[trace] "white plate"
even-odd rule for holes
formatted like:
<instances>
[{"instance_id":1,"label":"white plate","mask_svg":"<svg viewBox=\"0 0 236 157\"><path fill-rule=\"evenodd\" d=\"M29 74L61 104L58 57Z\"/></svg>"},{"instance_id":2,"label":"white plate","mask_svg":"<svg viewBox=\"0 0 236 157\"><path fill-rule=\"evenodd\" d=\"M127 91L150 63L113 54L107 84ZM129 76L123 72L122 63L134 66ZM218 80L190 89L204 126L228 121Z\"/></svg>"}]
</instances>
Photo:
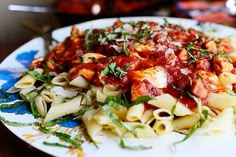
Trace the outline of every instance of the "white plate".
<instances>
[{"instance_id":1,"label":"white plate","mask_svg":"<svg viewBox=\"0 0 236 157\"><path fill-rule=\"evenodd\" d=\"M118 144L119 140L117 139L104 136L99 138L99 142L101 142L98 149L91 144L84 144L83 147L85 157L129 157L133 156L140 157L146 156L151 157L155 157L159 156L164 157L187 157L191 156L202 157L207 157L212 156L216 157L227 156L235 156L236 152L235 145L236 147L236 136L232 135L212 136L193 136L185 142L178 144L174 149L172 143L183 138L182 135L175 133L172 133L151 139L128 139L126 142L131 145L137 145L141 144L145 146L152 146L152 149L140 151L133 151L121 149ZM1 88L6 89L13 85L14 81L19 77L20 72L24 71L31 60L36 57L45 55L44 46L42 38L35 38L16 50L3 61L0 66L0 84ZM11 132L24 141L27 142L36 148L53 156L74 157L78 155L75 153L68 153L68 149L64 148L54 147L44 145L42 141L55 142L59 141L58 138L51 136L50 137L39 134L39 132L31 127L16 127L5 125ZM10 121L27 122L34 122L35 120L31 114L21 114L25 113L25 109L19 108L13 111L14 113L0 112L0 116L1 116ZM204 31L216 30L217 36L224 37L232 36L236 39L236 30L232 28L216 24L204 24ZM110 19L100 19L75 25L82 30L90 28L101 28L112 25L117 18ZM193 27L200 30L199 22L193 20L173 18L166 18L170 23L179 24L185 27ZM71 27L66 27L53 31L53 37L61 42L70 33ZM163 17L129 17L127 18L119 18L123 21L131 21L142 20L155 21L163 24ZM26 138L26 135L36 135L32 138Z\"/></svg>"}]
</instances>

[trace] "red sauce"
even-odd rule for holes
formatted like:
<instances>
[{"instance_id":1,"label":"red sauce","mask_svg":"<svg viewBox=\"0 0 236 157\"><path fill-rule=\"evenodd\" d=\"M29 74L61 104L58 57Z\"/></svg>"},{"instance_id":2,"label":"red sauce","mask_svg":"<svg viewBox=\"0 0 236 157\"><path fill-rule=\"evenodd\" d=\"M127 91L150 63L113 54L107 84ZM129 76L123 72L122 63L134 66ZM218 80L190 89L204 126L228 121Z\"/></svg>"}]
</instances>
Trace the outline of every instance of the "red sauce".
<instances>
[{"instance_id":1,"label":"red sauce","mask_svg":"<svg viewBox=\"0 0 236 157\"><path fill-rule=\"evenodd\" d=\"M207 104L205 97L198 97L202 87L207 92L221 92L226 89L219 85L219 82L215 82L203 77L199 78L199 71L207 71L213 74L224 71L223 62L227 63L228 67L232 67L232 72L234 67L226 58L214 60L219 55L206 48L206 43L211 40L201 32L191 29L184 29L182 26L170 24L160 25L154 22L138 22L134 25L116 21L113 26L103 29L94 29L91 34L84 34L80 35L78 30L72 29L72 35L62 43L56 47L46 56L49 69L53 71L59 72L63 71L60 66L66 71L70 70L69 75L71 80L82 73L79 72L85 69L93 71L90 82L96 85L111 84L119 87L127 97L128 100L133 100L138 97L146 95L157 96L167 92L186 105L190 109L196 108L196 102L183 91L189 92L196 91L199 93L191 93L202 100L203 104ZM160 66L164 68L167 78L165 87L158 88L151 82L146 79L155 75L155 70L152 74L141 73L146 69L150 68ZM89 52L98 53L107 56L99 59L95 59L90 63L83 63L81 60L82 55ZM228 52L230 48L228 40L220 40L219 44ZM197 79L200 79L200 85L195 87L199 89L195 91L192 82ZM108 73L104 76L101 75L107 67L115 63L115 67L110 68ZM142 76L142 80L130 78L139 78L132 76L137 74L137 71L140 71L139 75ZM123 32L117 32L117 29L128 29ZM212 89L216 85L220 88ZM145 108L150 108L147 104ZM54 63L50 62L51 59Z\"/></svg>"}]
</instances>

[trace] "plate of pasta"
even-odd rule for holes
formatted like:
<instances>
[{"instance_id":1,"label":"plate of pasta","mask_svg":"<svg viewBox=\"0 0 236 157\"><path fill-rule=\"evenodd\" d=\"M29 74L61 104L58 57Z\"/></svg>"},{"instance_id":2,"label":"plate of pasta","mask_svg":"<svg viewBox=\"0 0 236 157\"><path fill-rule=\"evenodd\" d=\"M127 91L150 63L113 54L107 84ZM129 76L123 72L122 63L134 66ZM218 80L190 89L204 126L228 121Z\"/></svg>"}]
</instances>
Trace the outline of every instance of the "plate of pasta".
<instances>
[{"instance_id":1,"label":"plate of pasta","mask_svg":"<svg viewBox=\"0 0 236 157\"><path fill-rule=\"evenodd\" d=\"M94 20L55 30L52 34L55 41L47 52L44 46L44 41L41 37L33 39L16 50L3 61L0 66L0 119L7 128L23 141L52 156L85 157L94 156L98 157L119 156L126 157L135 156L139 157L148 156L182 157L193 156L221 156L226 155L231 156L236 153L234 146L236 142L235 130L236 88L236 29L225 26L211 23L202 23L198 21L186 19L163 17L125 17Z\"/></svg>"}]
</instances>

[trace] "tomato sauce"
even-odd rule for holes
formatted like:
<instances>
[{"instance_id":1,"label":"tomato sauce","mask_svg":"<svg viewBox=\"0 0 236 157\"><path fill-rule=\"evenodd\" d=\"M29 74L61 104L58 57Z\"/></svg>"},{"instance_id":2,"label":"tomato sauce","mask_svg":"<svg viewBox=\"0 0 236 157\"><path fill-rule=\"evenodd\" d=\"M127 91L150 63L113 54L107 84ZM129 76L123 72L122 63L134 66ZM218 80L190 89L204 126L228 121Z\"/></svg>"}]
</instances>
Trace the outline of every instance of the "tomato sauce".
<instances>
[{"instance_id":1,"label":"tomato sauce","mask_svg":"<svg viewBox=\"0 0 236 157\"><path fill-rule=\"evenodd\" d=\"M197 107L195 100L187 94L188 92L201 100L207 106L206 97L201 95L201 89L206 90L206 93L211 92L221 92L226 90L219 81L213 79L213 81L202 75L201 71L210 72L213 78L226 69L231 72L234 67L228 60L215 52L215 49L220 49L215 42L201 32L191 28L186 29L179 25L170 24L166 21L163 25L153 22L146 22L140 21L136 23L124 23L120 21L116 21L113 26L103 29L95 29L91 31L88 30L83 33L73 28L71 36L54 49L46 56L47 60L47 65L49 69L56 72L69 71L69 77L71 80L80 75L82 70L86 69L92 73L87 78L93 84L100 86L107 84L112 84L119 87L127 97L128 100L133 100L141 96L149 95L154 97L165 93L169 93L192 110ZM83 63L81 58L85 53L103 54L105 58L93 58L90 63ZM233 48L229 44L229 40L221 40L217 42L222 46L222 50L228 52ZM153 67L162 67L163 71L154 70L150 72L144 71ZM160 88L151 81L155 77L156 81L163 83ZM137 74L139 70L139 76L132 76ZM192 83L197 80L198 84Z\"/></svg>"}]
</instances>

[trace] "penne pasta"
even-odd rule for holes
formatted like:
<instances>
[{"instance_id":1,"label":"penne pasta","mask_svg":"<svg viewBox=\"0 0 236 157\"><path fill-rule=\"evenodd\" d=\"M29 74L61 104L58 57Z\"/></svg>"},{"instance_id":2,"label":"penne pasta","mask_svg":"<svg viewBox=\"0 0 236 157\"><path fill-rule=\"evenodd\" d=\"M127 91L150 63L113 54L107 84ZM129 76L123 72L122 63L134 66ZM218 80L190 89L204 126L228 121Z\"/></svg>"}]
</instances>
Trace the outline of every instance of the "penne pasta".
<instances>
[{"instance_id":1,"label":"penne pasta","mask_svg":"<svg viewBox=\"0 0 236 157\"><path fill-rule=\"evenodd\" d=\"M26 95L29 95L27 96L29 99L33 99L37 94L37 92L33 91L37 88L35 86L31 86L31 87L21 89L19 93L19 94L23 100L28 101L26 99Z\"/></svg>"},{"instance_id":2,"label":"penne pasta","mask_svg":"<svg viewBox=\"0 0 236 157\"><path fill-rule=\"evenodd\" d=\"M64 72L62 73L61 73L53 78L51 81L52 84L60 86L67 86L69 83L68 73Z\"/></svg>"},{"instance_id":3,"label":"penne pasta","mask_svg":"<svg viewBox=\"0 0 236 157\"><path fill-rule=\"evenodd\" d=\"M178 100L169 94L165 94L155 97L155 99L148 101L148 104L152 105L156 107L166 109L170 112L171 112L171 110L175 105L174 115L179 116L183 116L192 114L192 111L184 105L178 101L176 101Z\"/></svg>"},{"instance_id":4,"label":"penne pasta","mask_svg":"<svg viewBox=\"0 0 236 157\"><path fill-rule=\"evenodd\" d=\"M230 108L225 108L218 116L214 118L210 121L207 122L203 127L199 129L197 133L200 134L205 135L209 135L226 134L234 134L234 128L235 122L234 111L232 107L228 107Z\"/></svg>"},{"instance_id":5,"label":"penne pasta","mask_svg":"<svg viewBox=\"0 0 236 157\"><path fill-rule=\"evenodd\" d=\"M56 97L54 93L47 90L45 90L40 93L40 94L45 101L45 102L50 103L54 101L55 97Z\"/></svg>"},{"instance_id":6,"label":"penne pasta","mask_svg":"<svg viewBox=\"0 0 236 157\"><path fill-rule=\"evenodd\" d=\"M178 130L189 129L193 127L193 125L197 123L200 119L200 115L198 114L191 114L193 115L188 115L177 118L173 120L173 125L176 130Z\"/></svg>"},{"instance_id":7,"label":"penne pasta","mask_svg":"<svg viewBox=\"0 0 236 157\"><path fill-rule=\"evenodd\" d=\"M32 87L35 83L37 79L30 75L31 74L27 74L23 76L19 81L15 83L14 87L17 88L27 88ZM36 71L40 74L44 73L43 72L43 69L38 68L38 69L33 70Z\"/></svg>"},{"instance_id":8,"label":"penne pasta","mask_svg":"<svg viewBox=\"0 0 236 157\"><path fill-rule=\"evenodd\" d=\"M83 114L82 119L86 127L87 131L91 138L92 137L93 137L99 134L103 128L101 124L100 126L95 120L93 117L93 115L98 111L94 110L90 110L84 113L86 114Z\"/></svg>"},{"instance_id":9,"label":"penne pasta","mask_svg":"<svg viewBox=\"0 0 236 157\"><path fill-rule=\"evenodd\" d=\"M38 97L37 95L34 99L34 102L37 109L37 110L41 116L45 116L47 113L47 105L46 101L43 97L39 95Z\"/></svg>"},{"instance_id":10,"label":"penne pasta","mask_svg":"<svg viewBox=\"0 0 236 157\"><path fill-rule=\"evenodd\" d=\"M153 118L153 111L151 110L145 110L141 118L140 119L141 123L146 123Z\"/></svg>"},{"instance_id":11,"label":"penne pasta","mask_svg":"<svg viewBox=\"0 0 236 157\"><path fill-rule=\"evenodd\" d=\"M225 109L225 108L232 107L236 106L236 96L227 94L228 93L210 93L208 97L208 103L209 107L216 109L221 110L221 111Z\"/></svg>"},{"instance_id":12,"label":"penne pasta","mask_svg":"<svg viewBox=\"0 0 236 157\"><path fill-rule=\"evenodd\" d=\"M165 109L157 109L153 111L153 116L154 116L156 120L172 120L173 118L173 116L169 110Z\"/></svg>"},{"instance_id":13,"label":"penne pasta","mask_svg":"<svg viewBox=\"0 0 236 157\"><path fill-rule=\"evenodd\" d=\"M145 104L141 103L137 105L135 105L129 108L127 113L126 118L128 121L135 121L140 120L141 116L142 117L144 110L144 105Z\"/></svg>"},{"instance_id":14,"label":"penne pasta","mask_svg":"<svg viewBox=\"0 0 236 157\"><path fill-rule=\"evenodd\" d=\"M107 84L109 85L104 85L103 90L103 94L107 96L113 96L120 97L121 96L121 92L119 88L113 85L111 85Z\"/></svg>"},{"instance_id":15,"label":"penne pasta","mask_svg":"<svg viewBox=\"0 0 236 157\"><path fill-rule=\"evenodd\" d=\"M135 131L137 135L138 138L147 138L156 137L156 134L152 128L148 125L137 122L125 122L125 124L131 126L129 127L134 127L136 128ZM116 127L116 128L117 129L113 130L116 134L121 135L123 134L125 137L133 137L135 136L131 133L126 131L124 128L120 127Z\"/></svg>"},{"instance_id":16,"label":"penne pasta","mask_svg":"<svg viewBox=\"0 0 236 157\"><path fill-rule=\"evenodd\" d=\"M78 75L80 76L78 76L69 83L71 85L85 89L89 89L88 88L90 84L87 79L86 79L82 76Z\"/></svg>"},{"instance_id":17,"label":"penne pasta","mask_svg":"<svg viewBox=\"0 0 236 157\"><path fill-rule=\"evenodd\" d=\"M236 75L229 72L223 72L218 76L221 83L225 85L233 84L236 83Z\"/></svg>"},{"instance_id":18,"label":"penne pasta","mask_svg":"<svg viewBox=\"0 0 236 157\"><path fill-rule=\"evenodd\" d=\"M44 120L44 122L48 122L57 118L70 114L77 112L80 108L79 107L81 102L82 96L80 95L72 99L71 100L60 104L54 105L51 106Z\"/></svg>"},{"instance_id":19,"label":"penne pasta","mask_svg":"<svg viewBox=\"0 0 236 157\"><path fill-rule=\"evenodd\" d=\"M164 119L166 120L156 120L153 126L153 128L157 134L162 134L167 133L173 131L173 128L170 120Z\"/></svg>"}]
</instances>

